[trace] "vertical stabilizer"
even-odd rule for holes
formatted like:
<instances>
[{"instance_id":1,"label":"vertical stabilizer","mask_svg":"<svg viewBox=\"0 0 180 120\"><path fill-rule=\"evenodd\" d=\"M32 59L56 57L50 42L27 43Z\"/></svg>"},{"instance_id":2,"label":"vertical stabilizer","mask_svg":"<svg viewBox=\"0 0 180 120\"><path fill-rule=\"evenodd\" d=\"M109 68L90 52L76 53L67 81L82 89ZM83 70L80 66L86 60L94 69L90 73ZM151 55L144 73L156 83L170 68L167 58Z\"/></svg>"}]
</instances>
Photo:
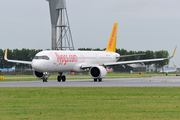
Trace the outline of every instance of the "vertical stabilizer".
<instances>
[{"instance_id":1,"label":"vertical stabilizer","mask_svg":"<svg viewBox=\"0 0 180 120\"><path fill-rule=\"evenodd\" d=\"M108 45L105 51L110 52L116 52L116 47L117 33L117 29L118 23L114 23L114 24L111 34Z\"/></svg>"}]
</instances>

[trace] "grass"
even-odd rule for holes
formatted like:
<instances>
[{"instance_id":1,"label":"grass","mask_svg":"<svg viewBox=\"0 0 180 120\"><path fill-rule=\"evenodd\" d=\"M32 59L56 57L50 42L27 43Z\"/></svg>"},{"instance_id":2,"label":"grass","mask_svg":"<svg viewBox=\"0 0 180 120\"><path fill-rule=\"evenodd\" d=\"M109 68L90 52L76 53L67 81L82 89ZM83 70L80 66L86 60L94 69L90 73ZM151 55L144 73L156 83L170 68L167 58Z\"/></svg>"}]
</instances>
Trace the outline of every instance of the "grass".
<instances>
[{"instance_id":1,"label":"grass","mask_svg":"<svg viewBox=\"0 0 180 120\"><path fill-rule=\"evenodd\" d=\"M166 76L166 74L152 73L145 73L144 75L140 75L137 73L130 74L128 73L108 73L106 77L105 76L105 80L107 78L134 78L145 77L160 76ZM36 79L38 78L34 77L34 75L0 75L0 76L4 76L5 80L2 81L1 79L0 82L11 81L33 81L42 80L40 79ZM93 79L89 76L91 75L66 75L67 80L78 79L78 80L83 79ZM59 74L52 74L48 80L56 80L58 75ZM169 74L169 76L174 76L177 74Z\"/></svg>"},{"instance_id":2,"label":"grass","mask_svg":"<svg viewBox=\"0 0 180 120\"><path fill-rule=\"evenodd\" d=\"M157 120L163 119L167 120L171 119L178 120L180 119L180 87L103 87L96 88L90 87L91 88L77 87L70 87L64 88L58 87L52 88L46 87L44 88L0 88L0 119L8 120L12 119L29 120L42 120L46 119L51 120L60 120L58 119L67 120L84 120L101 119L106 120L123 119L121 120L132 119L136 120L143 119L149 120L153 119Z\"/></svg>"}]
</instances>

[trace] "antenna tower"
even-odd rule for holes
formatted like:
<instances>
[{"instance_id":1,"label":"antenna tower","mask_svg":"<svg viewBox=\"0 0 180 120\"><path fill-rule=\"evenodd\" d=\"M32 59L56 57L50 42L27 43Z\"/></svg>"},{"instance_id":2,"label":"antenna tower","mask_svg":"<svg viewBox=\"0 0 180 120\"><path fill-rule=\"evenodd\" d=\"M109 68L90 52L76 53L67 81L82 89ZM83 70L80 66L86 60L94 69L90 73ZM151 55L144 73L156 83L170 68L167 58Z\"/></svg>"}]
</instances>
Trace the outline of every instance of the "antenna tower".
<instances>
[{"instance_id":1,"label":"antenna tower","mask_svg":"<svg viewBox=\"0 0 180 120\"><path fill-rule=\"evenodd\" d=\"M54 50L64 50L68 49L70 50L74 50L73 40L72 39L72 35L70 29L69 21L66 7L66 3L65 0L46 0L49 1L50 14L51 18L52 32L52 43L51 49ZM59 28L58 30L56 29Z\"/></svg>"}]
</instances>

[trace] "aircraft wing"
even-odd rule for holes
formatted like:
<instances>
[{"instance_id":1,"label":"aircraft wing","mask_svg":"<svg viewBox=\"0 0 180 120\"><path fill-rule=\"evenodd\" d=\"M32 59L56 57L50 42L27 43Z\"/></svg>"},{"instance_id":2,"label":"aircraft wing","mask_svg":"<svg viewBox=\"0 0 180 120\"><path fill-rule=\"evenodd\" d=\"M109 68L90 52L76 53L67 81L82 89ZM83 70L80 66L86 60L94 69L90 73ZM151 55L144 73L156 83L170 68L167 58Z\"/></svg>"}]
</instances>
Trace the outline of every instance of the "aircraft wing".
<instances>
[{"instance_id":1,"label":"aircraft wing","mask_svg":"<svg viewBox=\"0 0 180 120\"><path fill-rule=\"evenodd\" d=\"M33 63L29 61L25 61L15 60L11 60L7 59L7 47L6 50L4 58L6 60L9 62L20 63L24 64L28 64L31 65Z\"/></svg>"},{"instance_id":2,"label":"aircraft wing","mask_svg":"<svg viewBox=\"0 0 180 120\"><path fill-rule=\"evenodd\" d=\"M32 62L28 61L22 61L16 60L12 60L4 59L7 60L9 62L20 63L25 64L29 64L30 66Z\"/></svg>"},{"instance_id":3,"label":"aircraft wing","mask_svg":"<svg viewBox=\"0 0 180 120\"><path fill-rule=\"evenodd\" d=\"M100 66L113 66L118 65L133 64L139 63L150 62L157 61L161 61L173 58L177 47L176 45L174 52L172 56L168 58L161 58L153 59L139 60L126 61L116 62L106 63L98 65ZM98 66L96 65L88 65L86 64L81 66L82 69L94 67L92 66Z\"/></svg>"},{"instance_id":4,"label":"aircraft wing","mask_svg":"<svg viewBox=\"0 0 180 120\"><path fill-rule=\"evenodd\" d=\"M139 60L126 61L116 62L107 63L101 64L88 64L90 65L87 64L81 65L82 70L83 69L90 68L94 66L112 66L119 65L132 64L141 63L148 62L157 61L161 61L169 59L170 58L161 58L157 59L153 59Z\"/></svg>"},{"instance_id":5,"label":"aircraft wing","mask_svg":"<svg viewBox=\"0 0 180 120\"><path fill-rule=\"evenodd\" d=\"M158 59L151 59L141 60L127 61L117 62L109 63L105 63L102 65L106 66L110 66L119 65L131 64L142 63L147 62L160 61L166 60L169 58L160 58Z\"/></svg>"}]
</instances>

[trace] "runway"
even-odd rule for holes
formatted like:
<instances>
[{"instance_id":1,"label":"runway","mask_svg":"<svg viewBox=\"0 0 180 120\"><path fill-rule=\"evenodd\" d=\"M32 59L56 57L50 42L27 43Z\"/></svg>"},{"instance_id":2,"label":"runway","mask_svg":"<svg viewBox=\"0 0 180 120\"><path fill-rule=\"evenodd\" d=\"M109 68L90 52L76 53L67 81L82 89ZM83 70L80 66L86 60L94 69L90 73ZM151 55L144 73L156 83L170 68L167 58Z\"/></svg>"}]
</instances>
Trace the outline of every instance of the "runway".
<instances>
[{"instance_id":1,"label":"runway","mask_svg":"<svg viewBox=\"0 0 180 120\"><path fill-rule=\"evenodd\" d=\"M41 81L28 81L10 82L0 82L0 87L179 87L180 85L180 76L175 76L171 77L167 76L168 77L157 77L139 78L121 78L105 79L104 78L102 82L95 82L91 79L81 80L68 80L65 82L58 82L55 80L51 80L46 83L44 83Z\"/></svg>"}]
</instances>

